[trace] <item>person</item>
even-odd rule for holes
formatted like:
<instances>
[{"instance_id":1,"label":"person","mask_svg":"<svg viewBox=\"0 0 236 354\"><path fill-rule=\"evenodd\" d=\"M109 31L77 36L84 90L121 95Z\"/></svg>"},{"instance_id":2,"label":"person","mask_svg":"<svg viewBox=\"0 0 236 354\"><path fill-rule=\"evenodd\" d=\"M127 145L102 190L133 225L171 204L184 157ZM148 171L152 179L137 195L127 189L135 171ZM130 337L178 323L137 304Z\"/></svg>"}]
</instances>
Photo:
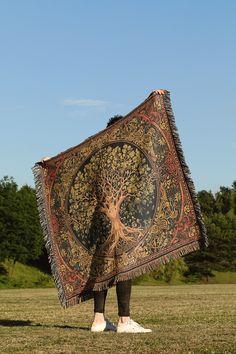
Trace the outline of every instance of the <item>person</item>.
<instances>
[{"instance_id":1,"label":"person","mask_svg":"<svg viewBox=\"0 0 236 354\"><path fill-rule=\"evenodd\" d=\"M118 323L116 327L109 319L105 318L105 306L108 289L97 291L93 291L94 308L94 312L93 321L90 329L92 332L115 331L119 333L145 333L152 332L152 330L148 328L144 328L130 317L130 304L132 284L132 280L130 279L125 281L121 281L116 283L116 293L118 308ZM111 117L107 123L107 127L113 124L124 117L120 115L116 115ZM162 95L165 94L165 90L159 90L152 91L152 94L155 93ZM42 162L50 158L49 157L45 157L41 159L41 163Z\"/></svg>"}]
</instances>

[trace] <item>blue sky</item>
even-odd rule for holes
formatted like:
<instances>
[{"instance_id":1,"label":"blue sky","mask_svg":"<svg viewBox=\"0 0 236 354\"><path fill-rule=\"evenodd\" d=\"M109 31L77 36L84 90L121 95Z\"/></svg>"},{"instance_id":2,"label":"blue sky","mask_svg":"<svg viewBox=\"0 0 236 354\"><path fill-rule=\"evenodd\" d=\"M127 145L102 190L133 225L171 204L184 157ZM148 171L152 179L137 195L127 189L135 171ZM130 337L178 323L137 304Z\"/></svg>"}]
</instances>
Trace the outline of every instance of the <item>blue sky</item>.
<instances>
[{"instance_id":1,"label":"blue sky","mask_svg":"<svg viewBox=\"0 0 236 354\"><path fill-rule=\"evenodd\" d=\"M170 90L174 113L184 152L196 189L217 191L220 185L230 186L236 178L236 76L235 72L236 54L236 25L235 21L236 1L202 0L196 1L120 0L78 1L41 0L1 1L0 10L0 41L1 45L0 68L0 120L1 124L0 155L1 162L0 179L5 175L12 176L19 185L25 184L34 185L31 166L43 156L53 156L77 144L104 128L109 117L115 114L126 114L145 99L150 92L160 87Z\"/></svg>"}]
</instances>

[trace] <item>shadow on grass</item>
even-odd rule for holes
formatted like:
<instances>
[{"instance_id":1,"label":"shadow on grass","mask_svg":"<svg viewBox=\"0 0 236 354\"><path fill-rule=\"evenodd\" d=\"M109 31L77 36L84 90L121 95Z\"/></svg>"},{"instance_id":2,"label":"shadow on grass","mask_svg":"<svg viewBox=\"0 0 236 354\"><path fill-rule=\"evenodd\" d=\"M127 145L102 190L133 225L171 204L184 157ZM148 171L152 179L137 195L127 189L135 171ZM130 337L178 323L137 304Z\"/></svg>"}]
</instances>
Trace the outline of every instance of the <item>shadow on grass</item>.
<instances>
[{"instance_id":1,"label":"shadow on grass","mask_svg":"<svg viewBox=\"0 0 236 354\"><path fill-rule=\"evenodd\" d=\"M81 330L88 331L91 329L88 327L73 326L65 325L58 325L60 324L51 325L36 323L32 322L34 321L26 320L15 320L3 319L1 320L0 321L0 326L12 327L23 326L43 327L52 328L78 329Z\"/></svg>"}]
</instances>

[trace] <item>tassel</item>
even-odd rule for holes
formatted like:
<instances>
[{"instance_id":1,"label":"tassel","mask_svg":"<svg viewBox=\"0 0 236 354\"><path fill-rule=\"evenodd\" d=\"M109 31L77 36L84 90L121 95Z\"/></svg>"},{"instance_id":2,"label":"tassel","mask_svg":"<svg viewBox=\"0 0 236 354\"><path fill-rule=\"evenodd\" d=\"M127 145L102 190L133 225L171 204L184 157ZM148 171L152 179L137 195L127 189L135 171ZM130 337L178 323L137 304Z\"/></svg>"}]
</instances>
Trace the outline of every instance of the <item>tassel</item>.
<instances>
[{"instance_id":1,"label":"tassel","mask_svg":"<svg viewBox=\"0 0 236 354\"><path fill-rule=\"evenodd\" d=\"M55 284L58 290L58 296L61 303L62 307L66 308L66 300L64 295L64 291L60 277L60 276L57 270L56 261L54 257L53 247L52 242L50 225L49 220L49 216L47 211L45 191L44 184L43 173L43 169L40 165L36 164L32 169L35 183L36 191L37 207L38 207L40 223L42 228L44 241L45 241L45 246L47 251L49 263L50 263L52 274Z\"/></svg>"},{"instance_id":2,"label":"tassel","mask_svg":"<svg viewBox=\"0 0 236 354\"><path fill-rule=\"evenodd\" d=\"M193 203L194 209L196 214L197 220L202 236L200 240L200 248L205 249L209 246L209 242L205 226L203 221L203 217L195 188L191 175L190 171L185 159L180 139L175 121L175 119L171 104L170 93L167 91L163 97L164 104L171 130L176 149L182 168L186 181Z\"/></svg>"}]
</instances>

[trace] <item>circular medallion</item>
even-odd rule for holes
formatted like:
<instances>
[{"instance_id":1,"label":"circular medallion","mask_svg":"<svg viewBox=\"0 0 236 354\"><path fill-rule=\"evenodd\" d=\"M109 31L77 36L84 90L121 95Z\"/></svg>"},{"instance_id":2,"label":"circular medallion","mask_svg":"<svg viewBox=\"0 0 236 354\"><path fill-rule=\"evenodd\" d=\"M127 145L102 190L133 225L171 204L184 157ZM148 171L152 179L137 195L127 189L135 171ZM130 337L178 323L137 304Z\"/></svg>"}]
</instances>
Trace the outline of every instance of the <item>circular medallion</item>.
<instances>
[{"instance_id":1,"label":"circular medallion","mask_svg":"<svg viewBox=\"0 0 236 354\"><path fill-rule=\"evenodd\" d=\"M99 255L106 255L118 254L135 246L143 237L150 226L156 209L157 189L157 177L151 162L143 151L135 145L129 142L120 141L105 145L100 149L92 153L79 167L72 181L67 198L67 211L70 223L70 227L77 241L84 246L85 249Z\"/></svg>"}]
</instances>

